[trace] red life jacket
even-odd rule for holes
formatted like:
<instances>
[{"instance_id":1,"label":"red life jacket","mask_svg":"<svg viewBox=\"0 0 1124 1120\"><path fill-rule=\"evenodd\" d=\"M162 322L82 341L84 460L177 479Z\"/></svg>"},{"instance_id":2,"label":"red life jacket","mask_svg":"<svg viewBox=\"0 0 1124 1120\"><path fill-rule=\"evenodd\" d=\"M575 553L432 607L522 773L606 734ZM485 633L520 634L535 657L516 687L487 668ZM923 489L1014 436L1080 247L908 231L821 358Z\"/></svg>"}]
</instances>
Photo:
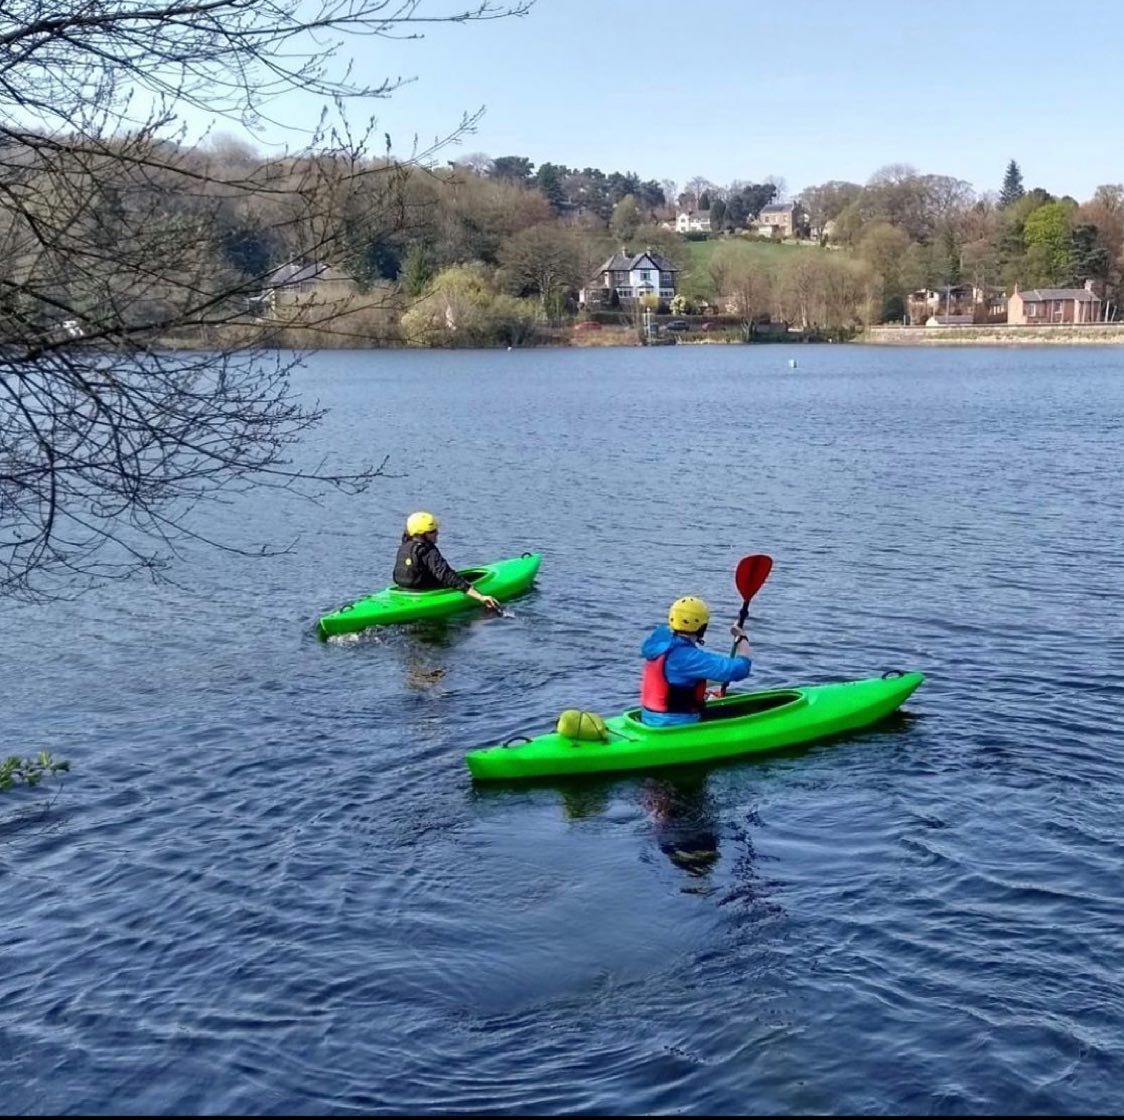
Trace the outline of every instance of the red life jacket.
<instances>
[{"instance_id":1,"label":"red life jacket","mask_svg":"<svg viewBox=\"0 0 1124 1120\"><path fill-rule=\"evenodd\" d=\"M667 680L665 668L670 649L657 658L646 661L643 672L641 688L641 706L650 711L664 713L702 713L706 703L706 679L700 680L693 685L673 685Z\"/></svg>"}]
</instances>

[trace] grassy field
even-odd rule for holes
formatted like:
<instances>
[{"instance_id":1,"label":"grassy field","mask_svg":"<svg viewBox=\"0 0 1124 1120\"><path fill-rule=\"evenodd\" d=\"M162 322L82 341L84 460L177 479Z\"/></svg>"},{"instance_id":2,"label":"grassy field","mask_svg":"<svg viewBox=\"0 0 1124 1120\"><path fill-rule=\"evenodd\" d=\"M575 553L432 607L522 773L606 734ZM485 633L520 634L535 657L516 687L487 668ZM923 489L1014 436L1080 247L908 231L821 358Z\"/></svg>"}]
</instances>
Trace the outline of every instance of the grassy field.
<instances>
[{"instance_id":1,"label":"grassy field","mask_svg":"<svg viewBox=\"0 0 1124 1120\"><path fill-rule=\"evenodd\" d=\"M775 260L787 254L809 247L815 247L810 243L784 242L770 242L756 239L731 237L727 239L714 238L704 241L690 241L685 244L690 253L692 270L704 265L717 248L726 241L744 244L748 252L760 254L763 260Z\"/></svg>"},{"instance_id":2,"label":"grassy field","mask_svg":"<svg viewBox=\"0 0 1124 1120\"><path fill-rule=\"evenodd\" d=\"M709 299L715 296L706 267L711 257L721 244L732 243L738 244L752 257L759 257L763 266L776 263L794 253L815 246L814 243L772 242L748 238L731 237L727 238L714 238L704 241L690 241L686 243L690 261L680 280L680 290L691 299Z\"/></svg>"}]
</instances>

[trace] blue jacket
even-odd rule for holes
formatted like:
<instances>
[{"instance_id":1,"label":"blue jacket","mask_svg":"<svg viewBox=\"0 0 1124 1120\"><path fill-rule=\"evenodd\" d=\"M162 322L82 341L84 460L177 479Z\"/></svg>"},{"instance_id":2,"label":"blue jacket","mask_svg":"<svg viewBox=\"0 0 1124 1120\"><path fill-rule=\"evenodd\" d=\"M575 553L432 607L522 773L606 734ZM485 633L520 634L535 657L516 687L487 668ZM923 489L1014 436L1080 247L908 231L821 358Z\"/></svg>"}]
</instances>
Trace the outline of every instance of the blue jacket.
<instances>
[{"instance_id":1,"label":"blue jacket","mask_svg":"<svg viewBox=\"0 0 1124 1120\"><path fill-rule=\"evenodd\" d=\"M707 651L693 642L672 632L668 625L660 625L644 641L641 652L645 659L651 661L668 652L664 667L666 678L670 684L690 687L700 680L728 683L746 678L751 670L751 659L743 657L729 657ZM691 713L656 713L643 708L642 717L644 723L654 726L664 726L698 721L698 716Z\"/></svg>"}]
</instances>

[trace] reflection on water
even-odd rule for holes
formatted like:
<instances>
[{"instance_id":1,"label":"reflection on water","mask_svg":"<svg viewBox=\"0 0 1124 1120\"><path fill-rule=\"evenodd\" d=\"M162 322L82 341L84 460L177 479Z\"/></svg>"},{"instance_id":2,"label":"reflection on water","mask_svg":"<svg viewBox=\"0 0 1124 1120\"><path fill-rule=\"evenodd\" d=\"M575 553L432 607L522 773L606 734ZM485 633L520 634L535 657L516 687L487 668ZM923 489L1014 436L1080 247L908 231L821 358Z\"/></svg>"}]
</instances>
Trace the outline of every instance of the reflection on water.
<instances>
[{"instance_id":1,"label":"reflection on water","mask_svg":"<svg viewBox=\"0 0 1124 1120\"><path fill-rule=\"evenodd\" d=\"M638 804L650 821L658 847L675 867L696 878L705 877L719 860L719 830L714 803L708 794L706 772L643 778L637 786L629 781L630 794L628 800ZM563 782L546 779L532 784L552 787L559 793L565 817L573 822L607 814L618 781L594 778Z\"/></svg>"},{"instance_id":2,"label":"reflection on water","mask_svg":"<svg viewBox=\"0 0 1124 1120\"><path fill-rule=\"evenodd\" d=\"M658 847L676 867L695 877L705 877L715 866L719 858L719 833L712 802L707 793L705 775L645 779L641 786L640 799L654 826Z\"/></svg>"},{"instance_id":3,"label":"reflection on water","mask_svg":"<svg viewBox=\"0 0 1124 1120\"><path fill-rule=\"evenodd\" d=\"M609 801L610 786L604 782L562 786L559 790L567 820L580 820L597 816L605 812Z\"/></svg>"}]
</instances>

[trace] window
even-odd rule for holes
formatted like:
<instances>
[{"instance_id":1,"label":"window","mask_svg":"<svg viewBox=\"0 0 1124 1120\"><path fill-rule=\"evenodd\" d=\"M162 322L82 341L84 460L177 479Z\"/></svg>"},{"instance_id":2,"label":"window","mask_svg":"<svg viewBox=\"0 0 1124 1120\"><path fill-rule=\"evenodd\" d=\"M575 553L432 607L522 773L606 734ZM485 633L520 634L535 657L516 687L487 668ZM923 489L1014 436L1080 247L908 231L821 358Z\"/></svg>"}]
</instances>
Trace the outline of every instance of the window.
<instances>
[{"instance_id":1,"label":"window","mask_svg":"<svg viewBox=\"0 0 1124 1120\"><path fill-rule=\"evenodd\" d=\"M645 283L650 283L652 279L652 274L650 270L641 270L641 280Z\"/></svg>"}]
</instances>

